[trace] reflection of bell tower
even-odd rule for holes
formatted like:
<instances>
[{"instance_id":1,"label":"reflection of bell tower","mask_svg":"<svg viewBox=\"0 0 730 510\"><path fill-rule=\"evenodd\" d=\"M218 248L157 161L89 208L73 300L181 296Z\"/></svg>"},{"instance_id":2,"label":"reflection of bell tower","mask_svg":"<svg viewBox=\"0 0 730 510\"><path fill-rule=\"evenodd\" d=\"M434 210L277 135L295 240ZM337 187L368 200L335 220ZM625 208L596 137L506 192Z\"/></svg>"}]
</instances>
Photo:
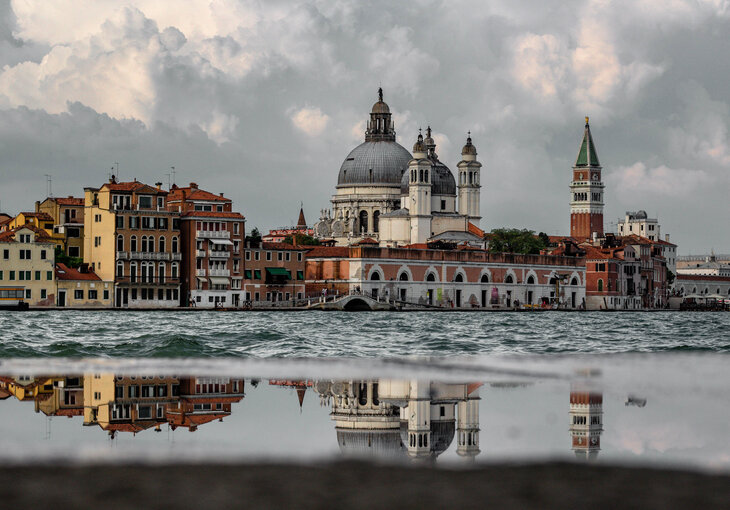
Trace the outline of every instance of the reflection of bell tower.
<instances>
[{"instance_id":1,"label":"reflection of bell tower","mask_svg":"<svg viewBox=\"0 0 730 510\"><path fill-rule=\"evenodd\" d=\"M407 450L409 455L413 458L426 458L431 456L431 415L430 384L426 383L414 382L411 386L410 396L408 406L403 410L406 414L408 433L408 439Z\"/></svg>"},{"instance_id":2,"label":"reflection of bell tower","mask_svg":"<svg viewBox=\"0 0 730 510\"><path fill-rule=\"evenodd\" d=\"M467 400L458 402L457 428L456 432L457 436L457 454L461 456L473 459L480 453L479 444L479 397L478 389L467 394Z\"/></svg>"},{"instance_id":3,"label":"reflection of bell tower","mask_svg":"<svg viewBox=\"0 0 730 510\"><path fill-rule=\"evenodd\" d=\"M588 460L596 459L600 450L600 437L603 431L602 425L603 423L602 392L590 391L574 386L570 394L570 431L572 439L572 448L577 458Z\"/></svg>"}]
</instances>

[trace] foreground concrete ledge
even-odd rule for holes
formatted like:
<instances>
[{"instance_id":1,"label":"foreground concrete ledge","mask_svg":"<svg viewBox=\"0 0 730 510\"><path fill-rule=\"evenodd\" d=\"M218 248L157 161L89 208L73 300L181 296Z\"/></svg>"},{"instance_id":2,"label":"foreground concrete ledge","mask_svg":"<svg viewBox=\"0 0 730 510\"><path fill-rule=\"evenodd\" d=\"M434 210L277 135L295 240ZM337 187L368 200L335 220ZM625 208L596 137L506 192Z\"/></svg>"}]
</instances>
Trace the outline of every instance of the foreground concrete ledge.
<instances>
[{"instance_id":1,"label":"foreground concrete ledge","mask_svg":"<svg viewBox=\"0 0 730 510\"><path fill-rule=\"evenodd\" d=\"M658 509L701 508L727 508L730 504L730 476L666 470L558 463L527 465L495 465L465 469L436 469L428 467L377 465L362 463L336 462L328 464L255 464L121 465L71 466L59 464L1 468L0 500L3 508L38 508L171 509L295 508L299 509L338 508L349 510L393 508L398 510L436 508L606 509L629 508Z\"/></svg>"}]
</instances>

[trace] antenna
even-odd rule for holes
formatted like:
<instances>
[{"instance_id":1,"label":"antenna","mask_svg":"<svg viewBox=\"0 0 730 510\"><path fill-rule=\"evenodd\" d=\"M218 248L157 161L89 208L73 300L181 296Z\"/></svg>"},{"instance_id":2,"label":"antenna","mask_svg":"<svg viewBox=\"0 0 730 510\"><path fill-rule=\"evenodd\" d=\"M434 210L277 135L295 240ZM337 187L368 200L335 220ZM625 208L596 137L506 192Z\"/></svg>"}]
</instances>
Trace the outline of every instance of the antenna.
<instances>
[{"instance_id":1,"label":"antenna","mask_svg":"<svg viewBox=\"0 0 730 510\"><path fill-rule=\"evenodd\" d=\"M176 173L175 166L171 166L171 170L172 184L174 184L176 183L175 176Z\"/></svg>"},{"instance_id":2,"label":"antenna","mask_svg":"<svg viewBox=\"0 0 730 510\"><path fill-rule=\"evenodd\" d=\"M45 174L47 187L47 197L52 197L52 176L48 174Z\"/></svg>"}]
</instances>

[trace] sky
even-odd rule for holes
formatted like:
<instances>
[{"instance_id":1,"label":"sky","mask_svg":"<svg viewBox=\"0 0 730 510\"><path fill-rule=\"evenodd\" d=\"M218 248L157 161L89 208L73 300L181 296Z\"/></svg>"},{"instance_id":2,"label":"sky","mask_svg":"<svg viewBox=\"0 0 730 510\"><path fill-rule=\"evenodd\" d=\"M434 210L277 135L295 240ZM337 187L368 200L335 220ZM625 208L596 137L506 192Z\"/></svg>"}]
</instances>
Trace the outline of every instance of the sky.
<instances>
[{"instance_id":1,"label":"sky","mask_svg":"<svg viewBox=\"0 0 730 510\"><path fill-rule=\"evenodd\" d=\"M541 2L506 0L416 0L408 2L341 0L188 0L184 2L97 0L0 0L0 210L16 214L46 197L46 175L51 175L54 196L81 195L84 186L101 186L118 162L120 179L167 184L172 166L179 186L193 181L211 192L223 192L247 218L247 227L265 229L295 223L301 201L309 224L314 223L334 192L339 168L349 151L364 140L364 126L380 85L393 114L399 143L410 150L420 127L432 126L440 159L454 171L469 130L482 162L481 227L487 230L508 226L564 235L569 231L569 183L587 115L604 171L606 228L611 231L624 212L643 209L658 220L681 254L729 253L730 123L730 0L549 0Z\"/></svg>"}]
</instances>

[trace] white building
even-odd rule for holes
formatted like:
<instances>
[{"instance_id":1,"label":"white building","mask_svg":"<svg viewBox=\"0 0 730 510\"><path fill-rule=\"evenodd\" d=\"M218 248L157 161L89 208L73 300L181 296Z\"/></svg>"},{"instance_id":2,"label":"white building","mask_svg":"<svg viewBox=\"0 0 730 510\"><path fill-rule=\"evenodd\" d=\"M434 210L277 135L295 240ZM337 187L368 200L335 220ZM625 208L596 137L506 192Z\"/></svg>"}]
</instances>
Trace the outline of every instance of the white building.
<instances>
[{"instance_id":1,"label":"white building","mask_svg":"<svg viewBox=\"0 0 730 510\"><path fill-rule=\"evenodd\" d=\"M656 218L648 218L646 211L641 210L636 212L631 212L627 211L624 219L618 219L617 232L619 236L636 235L647 238L653 241L661 240L661 228Z\"/></svg>"},{"instance_id":2,"label":"white building","mask_svg":"<svg viewBox=\"0 0 730 510\"><path fill-rule=\"evenodd\" d=\"M704 262L698 262L692 265L677 269L678 274L685 275L705 276L726 277L730 277L730 264L725 263L718 261L714 254L707 257Z\"/></svg>"},{"instance_id":3,"label":"white building","mask_svg":"<svg viewBox=\"0 0 730 510\"><path fill-rule=\"evenodd\" d=\"M477 227L480 220L480 164L476 159L476 150L469 136L462 152L462 159L458 164L459 186L450 169L437 158L435 142L428 127L426 139L420 133L412 155L396 141L396 135L389 106L384 102L380 88L379 99L372 107L364 142L350 152L341 166L331 211L323 210L319 221L314 225L315 235L320 238L334 238L338 245L349 245L366 238L377 239L382 246L398 246L439 240L480 244L484 233Z\"/></svg>"}]
</instances>

